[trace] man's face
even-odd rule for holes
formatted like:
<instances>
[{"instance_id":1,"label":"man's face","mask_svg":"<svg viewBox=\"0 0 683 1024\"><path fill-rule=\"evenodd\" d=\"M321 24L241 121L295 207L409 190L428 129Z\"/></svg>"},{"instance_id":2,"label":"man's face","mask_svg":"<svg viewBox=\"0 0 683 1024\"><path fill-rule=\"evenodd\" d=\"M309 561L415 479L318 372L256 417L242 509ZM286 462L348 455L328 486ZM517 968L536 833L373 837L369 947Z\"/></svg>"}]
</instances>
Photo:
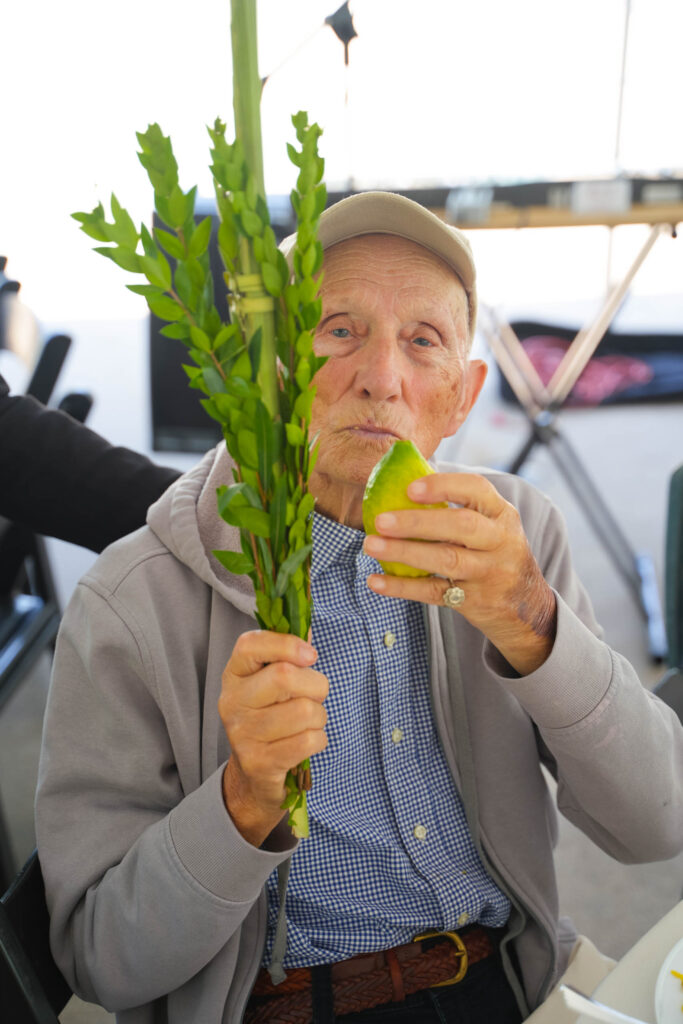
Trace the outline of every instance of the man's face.
<instances>
[{"instance_id":1,"label":"man's face","mask_svg":"<svg viewBox=\"0 0 683 1024\"><path fill-rule=\"evenodd\" d=\"M413 242L387 235L368 235L340 243L326 251L321 292L323 308L315 344L316 354L329 357L315 379L317 391L312 410L311 436L319 435L320 451L311 483L320 511L343 522L360 527L362 494L371 469L396 439L411 439L428 459L443 438L456 432L478 395L486 373L484 363L468 360L467 299L460 281L440 259Z\"/></svg>"}]
</instances>

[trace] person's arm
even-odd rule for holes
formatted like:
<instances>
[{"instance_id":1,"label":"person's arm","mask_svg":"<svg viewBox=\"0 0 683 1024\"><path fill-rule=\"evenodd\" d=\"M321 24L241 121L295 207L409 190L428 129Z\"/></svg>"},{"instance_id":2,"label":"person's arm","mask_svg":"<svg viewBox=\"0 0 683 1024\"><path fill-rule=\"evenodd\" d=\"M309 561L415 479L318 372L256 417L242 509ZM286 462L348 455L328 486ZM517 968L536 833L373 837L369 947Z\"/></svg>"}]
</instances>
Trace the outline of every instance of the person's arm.
<instances>
[{"instance_id":1,"label":"person's arm","mask_svg":"<svg viewBox=\"0 0 683 1024\"><path fill-rule=\"evenodd\" d=\"M552 652L538 670L525 677L506 679L505 683L538 726L543 747L551 754L550 769L558 781L557 803L563 814L615 859L627 863L669 859L683 849L683 729L675 712L646 689L628 660L605 643L587 595L574 570L564 521L558 510L547 501L548 514L540 521L534 546L543 574L557 595L557 623ZM495 669L496 658L491 647L488 652L489 665Z\"/></svg>"},{"instance_id":2,"label":"person's arm","mask_svg":"<svg viewBox=\"0 0 683 1024\"><path fill-rule=\"evenodd\" d=\"M102 574L84 577L65 612L58 640L44 730L36 804L36 833L51 919L51 945L59 966L79 995L116 1011L143 1004L176 991L212 964L247 919L269 875L296 847L285 821L258 850L241 836L225 807L222 783L224 764L202 779L197 706L206 666L196 649L206 646L206 626L189 627L187 607L203 606L206 586L196 579L180 589L174 574L186 572L169 558L158 560L148 545L143 562L155 561L156 588L148 588L149 572L126 570L128 596L145 586L144 605L153 604L164 623L157 630L153 614L141 624L120 588L110 595L102 584ZM177 596L169 603L161 588Z\"/></svg>"},{"instance_id":3,"label":"person's arm","mask_svg":"<svg viewBox=\"0 0 683 1024\"><path fill-rule=\"evenodd\" d=\"M514 696L540 729L541 737L555 762L553 768L558 781L558 805L564 814L613 857L627 862L663 859L677 855L683 845L683 728L674 712L647 691L626 659L604 643L587 596L573 568L564 522L556 507L520 482L515 491L521 512L502 496L492 481L476 474L446 473L426 476L420 501L451 500L458 507L395 512L391 521L376 517L383 538L368 537L364 543L368 553L449 576L465 591L464 603L454 610L488 638L483 651L488 668ZM431 576L416 580L385 576L369 576L369 586L382 593L441 605L448 580Z\"/></svg>"},{"instance_id":4,"label":"person's arm","mask_svg":"<svg viewBox=\"0 0 683 1024\"><path fill-rule=\"evenodd\" d=\"M0 376L0 516L22 524L38 533L58 538L99 552L109 544L144 524L147 509L180 474L177 470L159 466L147 458L126 448L113 446L99 435L63 412L47 408L29 396L11 396L6 382Z\"/></svg>"}]
</instances>

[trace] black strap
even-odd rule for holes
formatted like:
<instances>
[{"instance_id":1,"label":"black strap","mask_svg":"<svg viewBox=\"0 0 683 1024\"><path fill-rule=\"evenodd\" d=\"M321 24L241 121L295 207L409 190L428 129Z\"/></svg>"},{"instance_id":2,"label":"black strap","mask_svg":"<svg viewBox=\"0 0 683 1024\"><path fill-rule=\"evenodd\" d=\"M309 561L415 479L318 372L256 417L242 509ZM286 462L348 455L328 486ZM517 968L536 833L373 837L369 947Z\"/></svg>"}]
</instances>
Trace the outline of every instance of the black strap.
<instances>
[{"instance_id":1,"label":"black strap","mask_svg":"<svg viewBox=\"0 0 683 1024\"><path fill-rule=\"evenodd\" d=\"M324 964L311 967L312 984L313 1024L334 1024L335 1019L334 1010L334 1002L331 977L332 969L331 964Z\"/></svg>"}]
</instances>

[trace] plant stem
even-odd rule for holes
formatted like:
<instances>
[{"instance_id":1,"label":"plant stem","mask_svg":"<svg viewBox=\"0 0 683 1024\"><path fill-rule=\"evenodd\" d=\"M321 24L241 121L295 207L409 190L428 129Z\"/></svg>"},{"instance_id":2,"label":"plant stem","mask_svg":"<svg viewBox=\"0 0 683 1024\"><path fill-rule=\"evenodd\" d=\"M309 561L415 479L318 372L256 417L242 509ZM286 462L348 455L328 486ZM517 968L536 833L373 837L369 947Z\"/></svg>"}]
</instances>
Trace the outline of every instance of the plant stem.
<instances>
[{"instance_id":1,"label":"plant stem","mask_svg":"<svg viewBox=\"0 0 683 1024\"><path fill-rule=\"evenodd\" d=\"M264 195L264 181L260 113L260 99L262 86L258 70L256 0L231 0L231 20L233 65L233 102L236 136L242 143L247 164L254 175L259 193Z\"/></svg>"},{"instance_id":2,"label":"plant stem","mask_svg":"<svg viewBox=\"0 0 683 1024\"><path fill-rule=\"evenodd\" d=\"M231 0L231 24L233 75L233 104L235 124L235 136L243 145L247 166L254 177L259 195L265 198L260 109L262 85L258 69L256 0ZM273 417L277 417L279 410L275 332L275 308L271 311L246 313L248 332L245 339L247 343L260 326L262 334L261 358L258 377L264 404ZM238 261L242 275L250 276L260 273L253 255L250 239L241 238ZM262 288L259 297L269 298Z\"/></svg>"}]
</instances>

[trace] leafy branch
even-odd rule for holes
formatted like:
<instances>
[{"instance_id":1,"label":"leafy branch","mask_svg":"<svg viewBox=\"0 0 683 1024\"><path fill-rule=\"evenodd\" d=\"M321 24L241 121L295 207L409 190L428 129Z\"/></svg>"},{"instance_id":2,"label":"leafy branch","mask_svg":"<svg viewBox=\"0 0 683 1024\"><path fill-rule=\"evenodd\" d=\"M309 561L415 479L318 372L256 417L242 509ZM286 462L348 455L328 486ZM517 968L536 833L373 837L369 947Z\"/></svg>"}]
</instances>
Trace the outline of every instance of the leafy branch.
<instances>
[{"instance_id":1,"label":"leafy branch","mask_svg":"<svg viewBox=\"0 0 683 1024\"><path fill-rule=\"evenodd\" d=\"M196 187L183 192L171 143L156 123L138 135L139 157L154 190L154 206L161 226L137 229L129 214L112 194L110 220L100 202L93 212L72 214L86 234L102 244L94 250L144 280L126 287L145 298L151 311L167 324L160 333L185 343L191 363L184 366L191 387L202 393L205 411L220 423L226 446L235 464L233 482L217 489L219 516L240 531L241 551L218 550L213 554L230 573L249 575L254 587L257 619L262 629L308 637L311 623L310 567L313 497L306 487L317 456L309 441L314 376L324 361L313 354L313 336L322 311L318 290L323 251L316 237L318 221L325 206L324 165L317 148L320 130L302 111L292 118L299 147L288 145L289 156L300 172L290 198L297 217L297 234L292 256L293 274L277 244L265 199L247 162L241 141L227 142L225 126L218 118L209 130L213 178L219 219L217 242L225 266L224 282L214 282L209 264L212 217L195 222ZM286 784L290 824L297 835L308 835L306 789L310 787L310 764L305 762L288 773ZM227 288L230 320L223 323L214 301L216 284Z\"/></svg>"}]
</instances>

